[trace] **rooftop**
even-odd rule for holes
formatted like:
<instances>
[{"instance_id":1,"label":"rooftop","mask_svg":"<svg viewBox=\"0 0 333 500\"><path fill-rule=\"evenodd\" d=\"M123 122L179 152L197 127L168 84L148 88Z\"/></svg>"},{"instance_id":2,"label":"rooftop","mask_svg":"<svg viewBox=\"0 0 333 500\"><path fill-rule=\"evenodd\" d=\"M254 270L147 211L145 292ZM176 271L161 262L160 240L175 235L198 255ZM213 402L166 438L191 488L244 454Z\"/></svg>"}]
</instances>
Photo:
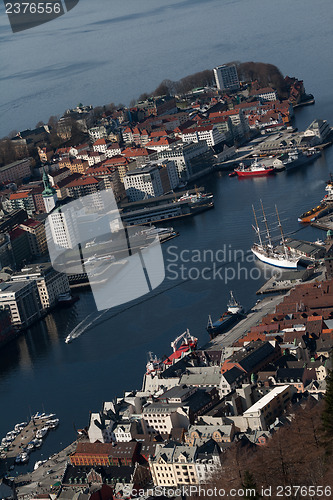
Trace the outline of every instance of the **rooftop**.
<instances>
[{"instance_id":1,"label":"rooftop","mask_svg":"<svg viewBox=\"0 0 333 500\"><path fill-rule=\"evenodd\" d=\"M262 409L267 405L276 397L281 394L287 389L289 388L289 385L285 385L281 386L275 387L269 393L264 396L258 401L244 412L244 416L251 413L260 411Z\"/></svg>"}]
</instances>

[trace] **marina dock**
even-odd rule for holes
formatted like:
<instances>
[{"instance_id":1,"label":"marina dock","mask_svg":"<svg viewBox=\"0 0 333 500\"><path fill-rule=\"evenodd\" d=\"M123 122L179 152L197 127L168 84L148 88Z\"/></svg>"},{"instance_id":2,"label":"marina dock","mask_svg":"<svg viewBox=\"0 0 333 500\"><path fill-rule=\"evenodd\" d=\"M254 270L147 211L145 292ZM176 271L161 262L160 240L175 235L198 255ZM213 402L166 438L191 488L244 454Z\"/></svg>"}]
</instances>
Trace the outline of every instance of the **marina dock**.
<instances>
[{"instance_id":1,"label":"marina dock","mask_svg":"<svg viewBox=\"0 0 333 500\"><path fill-rule=\"evenodd\" d=\"M51 414L41 418L31 417L30 421L20 431L12 442L1 446L2 450L0 454L0 475L3 471L7 472L12 469L12 466L15 465L15 458L27 449L29 443L36 439L36 434L45 427L48 420L56 418L54 414ZM43 439L46 437L47 433L45 433ZM33 448L29 454L34 452ZM2 436L3 439L6 436Z\"/></svg>"}]
</instances>

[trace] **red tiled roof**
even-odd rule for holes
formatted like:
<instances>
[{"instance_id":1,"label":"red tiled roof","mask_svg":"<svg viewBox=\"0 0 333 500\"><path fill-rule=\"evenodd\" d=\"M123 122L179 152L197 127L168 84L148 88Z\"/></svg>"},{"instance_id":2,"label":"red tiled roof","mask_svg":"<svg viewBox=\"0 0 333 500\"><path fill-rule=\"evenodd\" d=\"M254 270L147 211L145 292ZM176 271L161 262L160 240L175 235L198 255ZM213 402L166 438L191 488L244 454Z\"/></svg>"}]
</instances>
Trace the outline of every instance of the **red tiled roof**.
<instances>
[{"instance_id":1,"label":"red tiled roof","mask_svg":"<svg viewBox=\"0 0 333 500\"><path fill-rule=\"evenodd\" d=\"M21 225L29 227L37 227L41 225L42 223L43 222L32 219L28 219L21 224Z\"/></svg>"},{"instance_id":2,"label":"red tiled roof","mask_svg":"<svg viewBox=\"0 0 333 500\"><path fill-rule=\"evenodd\" d=\"M25 192L20 192L14 193L10 195L10 200L22 199L27 198L29 197L30 191L23 191Z\"/></svg>"},{"instance_id":3,"label":"red tiled roof","mask_svg":"<svg viewBox=\"0 0 333 500\"><path fill-rule=\"evenodd\" d=\"M80 186L90 185L99 183L99 180L94 177L90 177L82 177L69 183L67 186L67 188L75 187Z\"/></svg>"},{"instance_id":4,"label":"red tiled roof","mask_svg":"<svg viewBox=\"0 0 333 500\"><path fill-rule=\"evenodd\" d=\"M106 138L104 138L96 140L93 144L93 146L102 145L106 145L108 142L104 139Z\"/></svg>"}]
</instances>

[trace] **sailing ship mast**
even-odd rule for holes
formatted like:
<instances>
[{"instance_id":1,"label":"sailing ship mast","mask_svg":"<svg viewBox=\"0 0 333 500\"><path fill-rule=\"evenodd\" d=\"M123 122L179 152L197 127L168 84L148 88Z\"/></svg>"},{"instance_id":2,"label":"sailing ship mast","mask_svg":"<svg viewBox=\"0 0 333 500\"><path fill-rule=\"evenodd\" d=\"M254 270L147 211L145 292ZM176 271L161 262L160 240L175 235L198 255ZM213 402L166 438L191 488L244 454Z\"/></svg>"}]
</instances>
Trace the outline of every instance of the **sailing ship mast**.
<instances>
[{"instance_id":1,"label":"sailing ship mast","mask_svg":"<svg viewBox=\"0 0 333 500\"><path fill-rule=\"evenodd\" d=\"M256 226L256 228L254 228L258 236L259 240L260 246L263 246L260 233L260 229L259 227L257 218L255 210L253 204L252 207L254 215Z\"/></svg>"},{"instance_id":2,"label":"sailing ship mast","mask_svg":"<svg viewBox=\"0 0 333 500\"><path fill-rule=\"evenodd\" d=\"M269 244L270 248L273 248L270 232L268 226L267 220L264 209L263 204L261 198L260 201L262 209L263 216L263 220L265 224L267 237Z\"/></svg>"},{"instance_id":3,"label":"sailing ship mast","mask_svg":"<svg viewBox=\"0 0 333 500\"><path fill-rule=\"evenodd\" d=\"M288 258L287 248L286 246L285 239L283 231L282 226L279 215L278 210L276 204L275 206L278 222L278 226L280 229L282 241L282 245L283 245L286 258Z\"/></svg>"}]
</instances>

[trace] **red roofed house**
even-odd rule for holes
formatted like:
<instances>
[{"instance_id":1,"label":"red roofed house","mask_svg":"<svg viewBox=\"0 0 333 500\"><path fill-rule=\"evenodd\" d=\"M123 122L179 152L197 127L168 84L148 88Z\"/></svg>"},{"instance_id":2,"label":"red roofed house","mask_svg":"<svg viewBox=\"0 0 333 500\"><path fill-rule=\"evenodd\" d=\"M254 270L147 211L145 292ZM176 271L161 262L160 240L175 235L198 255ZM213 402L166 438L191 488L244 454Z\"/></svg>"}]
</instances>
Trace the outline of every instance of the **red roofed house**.
<instances>
[{"instance_id":1,"label":"red roofed house","mask_svg":"<svg viewBox=\"0 0 333 500\"><path fill-rule=\"evenodd\" d=\"M81 177L69 183L66 187L68 195L72 198L77 199L84 196L93 194L103 190L104 188L104 184L103 180L95 177ZM102 202L100 198L97 196L95 202L103 208Z\"/></svg>"},{"instance_id":2,"label":"red roofed house","mask_svg":"<svg viewBox=\"0 0 333 500\"><path fill-rule=\"evenodd\" d=\"M77 445L76 451L70 455L70 461L72 465L93 465L102 466L119 465L130 466L135 464L139 459L139 455L138 451L139 443L135 442L105 443L101 443L79 442Z\"/></svg>"},{"instance_id":3,"label":"red roofed house","mask_svg":"<svg viewBox=\"0 0 333 500\"><path fill-rule=\"evenodd\" d=\"M111 144L109 140L108 142L105 138L103 138L96 140L93 144L93 151L96 152L103 153L105 154L109 145Z\"/></svg>"},{"instance_id":4,"label":"red roofed house","mask_svg":"<svg viewBox=\"0 0 333 500\"><path fill-rule=\"evenodd\" d=\"M30 215L36 211L32 190L29 189L24 191L20 191L10 194L9 199L3 202L6 207L11 211L13 210L22 209L26 211Z\"/></svg>"}]
</instances>

